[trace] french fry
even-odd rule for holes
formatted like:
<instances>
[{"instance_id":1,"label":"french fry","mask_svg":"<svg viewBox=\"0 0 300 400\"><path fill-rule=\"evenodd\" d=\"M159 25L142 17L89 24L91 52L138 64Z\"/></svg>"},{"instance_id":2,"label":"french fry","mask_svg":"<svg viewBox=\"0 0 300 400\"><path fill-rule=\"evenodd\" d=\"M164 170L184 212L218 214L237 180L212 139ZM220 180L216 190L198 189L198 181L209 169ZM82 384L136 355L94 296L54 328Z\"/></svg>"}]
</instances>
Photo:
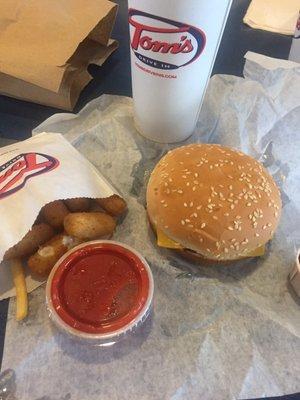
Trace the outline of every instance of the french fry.
<instances>
[{"instance_id":1,"label":"french fry","mask_svg":"<svg viewBox=\"0 0 300 400\"><path fill-rule=\"evenodd\" d=\"M90 206L90 199L88 198L71 198L73 199L68 199L64 201L68 209L72 212L83 212L88 210Z\"/></svg>"},{"instance_id":2,"label":"french fry","mask_svg":"<svg viewBox=\"0 0 300 400\"><path fill-rule=\"evenodd\" d=\"M13 259L10 261L11 273L12 271L13 280L16 291L16 317L17 321L21 321L27 316L28 312L28 302L27 289L26 285L25 276L22 263L19 259Z\"/></svg>"},{"instance_id":3,"label":"french fry","mask_svg":"<svg viewBox=\"0 0 300 400\"><path fill-rule=\"evenodd\" d=\"M66 216L64 220L64 228L68 235L73 236L84 241L85 240L89 240L106 237L112 235L116 226L115 220L109 215L105 213L97 212L83 212L81 213L71 213Z\"/></svg>"},{"instance_id":4,"label":"french fry","mask_svg":"<svg viewBox=\"0 0 300 400\"><path fill-rule=\"evenodd\" d=\"M125 213L127 209L127 205L125 201L120 196L116 195L113 195L107 198L97 199L96 199L99 205L106 211L110 214L114 216L118 217Z\"/></svg>"}]
</instances>

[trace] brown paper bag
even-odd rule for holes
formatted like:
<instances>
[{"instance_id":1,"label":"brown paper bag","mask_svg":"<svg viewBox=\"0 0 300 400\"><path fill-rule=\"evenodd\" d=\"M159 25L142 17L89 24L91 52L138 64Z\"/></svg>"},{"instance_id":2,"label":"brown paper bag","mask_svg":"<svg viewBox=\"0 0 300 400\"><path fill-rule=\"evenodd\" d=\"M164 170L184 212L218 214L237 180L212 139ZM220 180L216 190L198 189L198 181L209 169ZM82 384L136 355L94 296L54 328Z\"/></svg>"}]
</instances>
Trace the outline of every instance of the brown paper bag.
<instances>
[{"instance_id":1,"label":"brown paper bag","mask_svg":"<svg viewBox=\"0 0 300 400\"><path fill-rule=\"evenodd\" d=\"M107 0L12 0L0 2L0 92L6 95L68 110L73 108L83 87L92 79L87 70L87 66L93 62L101 65L105 60L117 47L117 42L110 40L111 31L115 20L117 5Z\"/></svg>"}]
</instances>

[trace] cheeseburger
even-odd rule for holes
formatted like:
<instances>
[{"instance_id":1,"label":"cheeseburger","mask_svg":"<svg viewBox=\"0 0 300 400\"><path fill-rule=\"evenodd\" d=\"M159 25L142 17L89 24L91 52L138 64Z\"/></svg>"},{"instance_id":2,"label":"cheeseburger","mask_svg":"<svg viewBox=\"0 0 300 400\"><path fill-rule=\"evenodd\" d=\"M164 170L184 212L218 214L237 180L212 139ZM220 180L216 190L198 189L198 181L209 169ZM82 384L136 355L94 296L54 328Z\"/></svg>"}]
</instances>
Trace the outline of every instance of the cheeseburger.
<instances>
[{"instance_id":1,"label":"cheeseburger","mask_svg":"<svg viewBox=\"0 0 300 400\"><path fill-rule=\"evenodd\" d=\"M147 189L147 210L151 224L157 235L158 245L176 250L195 259L206 260L213 262L228 262L245 258L264 255L264 246L272 237L277 227L280 218L281 208L281 202L280 193L273 179L259 162L247 155L233 149L214 144L191 144L168 152L158 163L151 174Z\"/></svg>"}]
</instances>

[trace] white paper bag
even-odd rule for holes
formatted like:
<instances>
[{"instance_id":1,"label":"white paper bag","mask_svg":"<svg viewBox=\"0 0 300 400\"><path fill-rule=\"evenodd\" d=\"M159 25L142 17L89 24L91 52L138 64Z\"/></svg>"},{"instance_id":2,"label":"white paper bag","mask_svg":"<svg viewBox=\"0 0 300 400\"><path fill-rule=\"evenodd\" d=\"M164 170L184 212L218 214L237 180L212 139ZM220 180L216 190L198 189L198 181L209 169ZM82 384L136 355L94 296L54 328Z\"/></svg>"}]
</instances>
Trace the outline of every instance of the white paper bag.
<instances>
[{"instance_id":1,"label":"white paper bag","mask_svg":"<svg viewBox=\"0 0 300 400\"><path fill-rule=\"evenodd\" d=\"M54 200L80 197L97 198L109 197L117 192L107 180L99 174L95 167L78 152L61 134L47 133L42 133L32 138L4 147L0 149L0 204L1 226L0 253L0 262L8 249L20 241L31 228L41 208L46 204ZM0 267L0 299L15 295L14 291L10 271L6 262L1 262ZM27 276L27 283L29 292L42 283Z\"/></svg>"}]
</instances>

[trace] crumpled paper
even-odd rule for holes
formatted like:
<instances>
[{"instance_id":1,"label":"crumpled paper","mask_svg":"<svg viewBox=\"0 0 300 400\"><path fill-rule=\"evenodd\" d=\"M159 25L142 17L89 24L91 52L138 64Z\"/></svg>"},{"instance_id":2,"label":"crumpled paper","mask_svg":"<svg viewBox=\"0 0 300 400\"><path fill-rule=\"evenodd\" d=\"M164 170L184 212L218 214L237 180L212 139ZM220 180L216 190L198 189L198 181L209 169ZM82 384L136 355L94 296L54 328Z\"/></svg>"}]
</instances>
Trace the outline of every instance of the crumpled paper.
<instances>
[{"instance_id":1,"label":"crumpled paper","mask_svg":"<svg viewBox=\"0 0 300 400\"><path fill-rule=\"evenodd\" d=\"M299 209L300 190L299 186L300 170L299 160L300 138L299 132L300 104L300 66L282 63L276 68L276 62L261 56L250 54L245 66L245 79L232 76L214 76L211 80L195 133L187 142L217 142L239 148L261 160L274 176L281 188L284 206L281 224L264 258L244 261L234 266L203 267L192 265L176 258L168 250L158 248L147 222L145 207L145 187L150 172L158 160L171 146L149 142L135 131L132 116L132 100L124 97L104 96L94 100L77 115L61 114L53 116L36 129L35 133L45 131L60 132L106 176L111 178L128 202L129 212L123 223L118 226L115 239L133 246L145 256L152 269L155 283L154 312L138 333L111 347L97 348L74 343L51 326L45 307L44 288L39 288L30 295L30 317L24 324L18 325L14 319L14 302L10 303L6 333L2 369L11 368L16 372L16 399L108 399L169 400L194 399L242 399L286 394L300 391L300 303L294 296L287 283L287 276L294 262L295 248L299 243L300 214Z\"/></svg>"}]
</instances>

